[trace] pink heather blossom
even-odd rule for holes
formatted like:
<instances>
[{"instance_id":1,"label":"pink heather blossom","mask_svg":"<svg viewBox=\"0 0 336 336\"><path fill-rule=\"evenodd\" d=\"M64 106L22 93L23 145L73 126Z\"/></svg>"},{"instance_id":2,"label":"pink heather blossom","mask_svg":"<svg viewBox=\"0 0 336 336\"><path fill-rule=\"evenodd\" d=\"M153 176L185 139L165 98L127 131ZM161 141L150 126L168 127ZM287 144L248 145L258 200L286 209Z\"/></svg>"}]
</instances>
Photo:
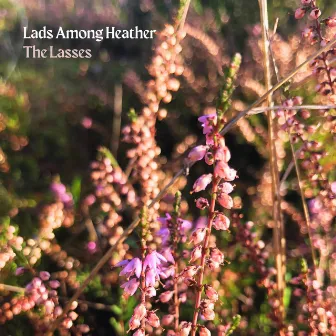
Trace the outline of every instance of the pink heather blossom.
<instances>
[{"instance_id":1,"label":"pink heather blossom","mask_svg":"<svg viewBox=\"0 0 336 336\"><path fill-rule=\"evenodd\" d=\"M145 258L143 265L144 270L147 270L145 269L150 268L156 270L159 265L163 262L167 262L166 258L162 255L156 251L152 251L154 252L149 253Z\"/></svg>"},{"instance_id":2,"label":"pink heather blossom","mask_svg":"<svg viewBox=\"0 0 336 336\"><path fill-rule=\"evenodd\" d=\"M25 267L18 267L15 272L15 275L18 276L19 276L25 273L26 269Z\"/></svg>"},{"instance_id":3,"label":"pink heather blossom","mask_svg":"<svg viewBox=\"0 0 336 336\"><path fill-rule=\"evenodd\" d=\"M236 171L228 166L228 164L222 161L220 161L216 163L215 170L214 169L215 174L224 179L227 181L233 181L236 177Z\"/></svg>"},{"instance_id":4,"label":"pink heather blossom","mask_svg":"<svg viewBox=\"0 0 336 336\"><path fill-rule=\"evenodd\" d=\"M139 329L132 335L135 336L145 336L145 331L141 330L143 329Z\"/></svg>"},{"instance_id":5,"label":"pink heather blossom","mask_svg":"<svg viewBox=\"0 0 336 336\"><path fill-rule=\"evenodd\" d=\"M139 282L136 278L132 278L132 279L122 284L120 287L124 289L125 293L126 293L131 296L135 293L138 288L140 283Z\"/></svg>"},{"instance_id":6,"label":"pink heather blossom","mask_svg":"<svg viewBox=\"0 0 336 336\"><path fill-rule=\"evenodd\" d=\"M321 12L318 8L314 8L316 9L313 9L310 13L309 17L314 20L316 20L321 16Z\"/></svg>"},{"instance_id":7,"label":"pink heather blossom","mask_svg":"<svg viewBox=\"0 0 336 336\"><path fill-rule=\"evenodd\" d=\"M222 264L224 261L224 255L216 246L215 248L211 248L210 257L211 260L217 263Z\"/></svg>"},{"instance_id":8,"label":"pink heather blossom","mask_svg":"<svg viewBox=\"0 0 336 336\"><path fill-rule=\"evenodd\" d=\"M145 305L142 303L141 303L134 308L133 316L137 317L140 321L141 320L146 316L147 311Z\"/></svg>"},{"instance_id":9,"label":"pink heather blossom","mask_svg":"<svg viewBox=\"0 0 336 336\"><path fill-rule=\"evenodd\" d=\"M171 300L174 294L174 292L172 291L166 291L162 293L161 293L159 297L160 301L163 303L165 303Z\"/></svg>"},{"instance_id":10,"label":"pink heather blossom","mask_svg":"<svg viewBox=\"0 0 336 336\"><path fill-rule=\"evenodd\" d=\"M165 314L162 318L162 324L163 326L167 326L171 325L174 320L174 315L170 314L166 315Z\"/></svg>"},{"instance_id":11,"label":"pink heather blossom","mask_svg":"<svg viewBox=\"0 0 336 336\"><path fill-rule=\"evenodd\" d=\"M207 199L202 197L200 199L199 197L196 201L196 207L200 209L204 209L208 207L209 205L209 203Z\"/></svg>"},{"instance_id":12,"label":"pink heather blossom","mask_svg":"<svg viewBox=\"0 0 336 336\"><path fill-rule=\"evenodd\" d=\"M156 296L156 291L154 287L152 286L148 287L147 286L145 293L146 293L146 297L147 296L150 298Z\"/></svg>"},{"instance_id":13,"label":"pink heather blossom","mask_svg":"<svg viewBox=\"0 0 336 336\"><path fill-rule=\"evenodd\" d=\"M171 248L167 248L169 247L165 248L164 249L161 254L162 255L164 256L167 261L168 262L174 264L175 262L174 258L171 251Z\"/></svg>"},{"instance_id":14,"label":"pink heather blossom","mask_svg":"<svg viewBox=\"0 0 336 336\"><path fill-rule=\"evenodd\" d=\"M213 130L213 126L217 124L217 115L215 114L208 114L210 115L205 115L198 118L198 121L201 122L203 129L203 134L207 134L206 135L212 132Z\"/></svg>"},{"instance_id":15,"label":"pink heather blossom","mask_svg":"<svg viewBox=\"0 0 336 336\"><path fill-rule=\"evenodd\" d=\"M336 16L334 17L330 17L325 20L326 25L330 28L335 28L336 26Z\"/></svg>"},{"instance_id":16,"label":"pink heather blossom","mask_svg":"<svg viewBox=\"0 0 336 336\"><path fill-rule=\"evenodd\" d=\"M195 245L199 245L204 239L206 234L206 229L204 228L200 228L198 229L197 229L192 232L190 242L191 242Z\"/></svg>"},{"instance_id":17,"label":"pink heather blossom","mask_svg":"<svg viewBox=\"0 0 336 336\"><path fill-rule=\"evenodd\" d=\"M154 313L156 312L150 311L149 313L148 311L147 318L146 316L147 320L147 321L152 327L157 328L160 326L160 321L159 317Z\"/></svg>"},{"instance_id":18,"label":"pink heather blossom","mask_svg":"<svg viewBox=\"0 0 336 336\"><path fill-rule=\"evenodd\" d=\"M189 262L190 263L191 263L199 259L202 255L202 247L200 244L199 246L195 247L191 254L191 258Z\"/></svg>"},{"instance_id":19,"label":"pink heather blossom","mask_svg":"<svg viewBox=\"0 0 336 336\"><path fill-rule=\"evenodd\" d=\"M133 315L130 320L129 322L129 326L130 330L134 330L140 327L141 323L140 319Z\"/></svg>"},{"instance_id":20,"label":"pink heather blossom","mask_svg":"<svg viewBox=\"0 0 336 336\"><path fill-rule=\"evenodd\" d=\"M56 280L53 280L49 281L49 286L54 289L56 289L60 287L60 282Z\"/></svg>"},{"instance_id":21,"label":"pink heather blossom","mask_svg":"<svg viewBox=\"0 0 336 336\"><path fill-rule=\"evenodd\" d=\"M302 19L305 15L306 12L304 8L298 8L297 10L296 8L295 14L295 18L298 19Z\"/></svg>"},{"instance_id":22,"label":"pink heather blossom","mask_svg":"<svg viewBox=\"0 0 336 336\"><path fill-rule=\"evenodd\" d=\"M121 276L125 275L128 278L134 274L139 278L141 274L142 267L141 262L139 258L134 258L126 264L123 269L120 273L120 277Z\"/></svg>"},{"instance_id":23,"label":"pink heather blossom","mask_svg":"<svg viewBox=\"0 0 336 336\"><path fill-rule=\"evenodd\" d=\"M199 328L199 336L211 336L211 332L206 327L202 326Z\"/></svg>"},{"instance_id":24,"label":"pink heather blossom","mask_svg":"<svg viewBox=\"0 0 336 336\"><path fill-rule=\"evenodd\" d=\"M233 201L231 197L225 193L220 193L218 196L218 201L222 207L226 208L227 209L231 209L233 206Z\"/></svg>"},{"instance_id":25,"label":"pink heather blossom","mask_svg":"<svg viewBox=\"0 0 336 336\"><path fill-rule=\"evenodd\" d=\"M186 278L191 278L198 272L199 268L198 266L189 266L185 268L181 273L182 276Z\"/></svg>"},{"instance_id":26,"label":"pink heather blossom","mask_svg":"<svg viewBox=\"0 0 336 336\"><path fill-rule=\"evenodd\" d=\"M44 281L45 281L49 280L50 276L50 273L45 271L43 271L39 273L39 277Z\"/></svg>"},{"instance_id":27,"label":"pink heather blossom","mask_svg":"<svg viewBox=\"0 0 336 336\"><path fill-rule=\"evenodd\" d=\"M204 174L198 178L195 182L193 186L193 192L198 192L206 189L207 186L211 183L212 179L212 174Z\"/></svg>"},{"instance_id":28,"label":"pink heather blossom","mask_svg":"<svg viewBox=\"0 0 336 336\"><path fill-rule=\"evenodd\" d=\"M184 320L181 324L181 330L180 332L181 336L188 336L190 333L192 324L189 322L185 322Z\"/></svg>"},{"instance_id":29,"label":"pink heather blossom","mask_svg":"<svg viewBox=\"0 0 336 336\"><path fill-rule=\"evenodd\" d=\"M213 301L217 301L218 299L218 294L216 290L211 286L207 285L205 285L205 292L206 296L210 299L209 300Z\"/></svg>"},{"instance_id":30,"label":"pink heather blossom","mask_svg":"<svg viewBox=\"0 0 336 336\"><path fill-rule=\"evenodd\" d=\"M228 229L230 225L230 221L228 217L227 217L223 214L219 213L219 215L218 213L213 221L213 227L217 230L228 230Z\"/></svg>"},{"instance_id":31,"label":"pink heather blossom","mask_svg":"<svg viewBox=\"0 0 336 336\"><path fill-rule=\"evenodd\" d=\"M145 279L146 287L153 286L154 286L157 278L158 277L156 271L153 269L149 269L146 273Z\"/></svg>"},{"instance_id":32,"label":"pink heather blossom","mask_svg":"<svg viewBox=\"0 0 336 336\"><path fill-rule=\"evenodd\" d=\"M202 314L205 320L214 320L215 316L215 312L212 309L208 308L204 308L206 309L202 310Z\"/></svg>"},{"instance_id":33,"label":"pink heather blossom","mask_svg":"<svg viewBox=\"0 0 336 336\"><path fill-rule=\"evenodd\" d=\"M331 186L331 190L336 196L336 182L332 182L330 186Z\"/></svg>"},{"instance_id":34,"label":"pink heather blossom","mask_svg":"<svg viewBox=\"0 0 336 336\"><path fill-rule=\"evenodd\" d=\"M230 152L228 148L224 146L225 147L220 147L216 150L215 155L214 157L216 161L223 161L227 163L231 158L231 156Z\"/></svg>"},{"instance_id":35,"label":"pink heather blossom","mask_svg":"<svg viewBox=\"0 0 336 336\"><path fill-rule=\"evenodd\" d=\"M225 194L229 194L233 191L234 187L232 186L233 185L227 182L223 182L225 183L221 183L219 187L219 188L221 191L222 192L227 193Z\"/></svg>"},{"instance_id":36,"label":"pink heather blossom","mask_svg":"<svg viewBox=\"0 0 336 336\"><path fill-rule=\"evenodd\" d=\"M195 162L203 159L206 153L207 149L207 147L203 145L201 145L196 147L191 150L188 156L188 158L191 162Z\"/></svg>"}]
</instances>

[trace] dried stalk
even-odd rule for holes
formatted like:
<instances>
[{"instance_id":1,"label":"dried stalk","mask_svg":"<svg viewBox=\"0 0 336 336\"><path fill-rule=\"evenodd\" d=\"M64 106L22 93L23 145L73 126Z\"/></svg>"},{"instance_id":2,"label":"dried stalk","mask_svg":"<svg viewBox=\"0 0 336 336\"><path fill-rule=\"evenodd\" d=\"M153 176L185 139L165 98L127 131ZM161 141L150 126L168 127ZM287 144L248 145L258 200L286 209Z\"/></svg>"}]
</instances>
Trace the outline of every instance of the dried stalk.
<instances>
[{"instance_id":1,"label":"dried stalk","mask_svg":"<svg viewBox=\"0 0 336 336\"><path fill-rule=\"evenodd\" d=\"M268 140L270 148L270 166L272 182L273 212L273 218L274 222L273 235L275 261L277 272L277 287L279 299L279 311L281 315L279 318L283 320L285 316L284 301L285 279L286 268L285 263L285 240L283 219L281 213L281 204L280 189L279 176L275 143L276 138L274 120L274 111L272 110L267 111L268 129ZM263 49L264 63L265 85L268 92L271 87L271 77L270 52L270 43L268 37L269 26L268 21L267 0L259 0L260 14L262 27ZM272 108L273 104L272 95L270 94L267 98L267 106Z\"/></svg>"}]
</instances>

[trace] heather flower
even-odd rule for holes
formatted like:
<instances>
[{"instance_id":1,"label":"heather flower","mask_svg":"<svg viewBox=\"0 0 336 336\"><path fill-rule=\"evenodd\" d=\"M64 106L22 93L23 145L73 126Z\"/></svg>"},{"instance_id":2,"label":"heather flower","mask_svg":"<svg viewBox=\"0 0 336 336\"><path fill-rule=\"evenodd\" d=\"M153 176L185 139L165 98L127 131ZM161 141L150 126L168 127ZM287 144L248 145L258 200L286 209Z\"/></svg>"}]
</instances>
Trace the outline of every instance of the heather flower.
<instances>
[{"instance_id":1,"label":"heather flower","mask_svg":"<svg viewBox=\"0 0 336 336\"><path fill-rule=\"evenodd\" d=\"M193 186L193 192L198 192L203 190L211 183L212 179L212 174L204 174L196 180Z\"/></svg>"},{"instance_id":2,"label":"heather flower","mask_svg":"<svg viewBox=\"0 0 336 336\"><path fill-rule=\"evenodd\" d=\"M231 197L225 193L220 193L218 196L218 201L222 207L226 208L227 209L231 209L233 206L233 201Z\"/></svg>"},{"instance_id":3,"label":"heather flower","mask_svg":"<svg viewBox=\"0 0 336 336\"><path fill-rule=\"evenodd\" d=\"M211 332L206 327L202 326L199 328L199 336L211 336Z\"/></svg>"},{"instance_id":4,"label":"heather flower","mask_svg":"<svg viewBox=\"0 0 336 336\"><path fill-rule=\"evenodd\" d=\"M135 336L145 336L145 331L141 329L139 329L132 335Z\"/></svg>"},{"instance_id":5,"label":"heather flower","mask_svg":"<svg viewBox=\"0 0 336 336\"><path fill-rule=\"evenodd\" d=\"M220 264L224 262L224 255L216 246L215 248L211 248L210 257L211 260L215 262Z\"/></svg>"},{"instance_id":6,"label":"heather flower","mask_svg":"<svg viewBox=\"0 0 336 336\"><path fill-rule=\"evenodd\" d=\"M200 209L204 209L208 207L209 205L209 203L207 199L200 197L202 198L198 198L196 201L196 207Z\"/></svg>"},{"instance_id":7,"label":"heather flower","mask_svg":"<svg viewBox=\"0 0 336 336\"><path fill-rule=\"evenodd\" d=\"M181 333L180 331L181 336L188 336L191 330L191 326L192 326L190 322L182 322L181 325Z\"/></svg>"},{"instance_id":8,"label":"heather flower","mask_svg":"<svg viewBox=\"0 0 336 336\"><path fill-rule=\"evenodd\" d=\"M157 278L158 277L157 272L156 270L151 268L146 273L145 279L146 287L154 286Z\"/></svg>"},{"instance_id":9,"label":"heather flower","mask_svg":"<svg viewBox=\"0 0 336 336\"><path fill-rule=\"evenodd\" d=\"M148 267L156 272L157 272L158 267L163 263L161 262L167 262L166 258L162 255L156 251L154 251L146 255L145 259L143 263L143 269L145 272Z\"/></svg>"},{"instance_id":10,"label":"heather flower","mask_svg":"<svg viewBox=\"0 0 336 336\"><path fill-rule=\"evenodd\" d=\"M202 246L200 245L195 247L191 254L191 258L189 262L190 263L191 263L199 259L202 255Z\"/></svg>"},{"instance_id":11,"label":"heather flower","mask_svg":"<svg viewBox=\"0 0 336 336\"><path fill-rule=\"evenodd\" d=\"M149 324L150 325L155 328L158 328L160 325L160 321L159 317L154 313L156 312L151 311L149 313L148 311L147 317L146 317Z\"/></svg>"},{"instance_id":12,"label":"heather flower","mask_svg":"<svg viewBox=\"0 0 336 336\"><path fill-rule=\"evenodd\" d=\"M139 258L134 258L126 264L124 265L122 270L120 273L121 276L125 275L128 278L134 274L139 278L141 274L142 267L141 262Z\"/></svg>"},{"instance_id":13,"label":"heather flower","mask_svg":"<svg viewBox=\"0 0 336 336\"><path fill-rule=\"evenodd\" d=\"M215 114L208 114L210 115L205 115L198 118L198 119L201 123L203 128L203 134L205 134L205 135L210 133L213 131L213 127L217 124L217 115Z\"/></svg>"},{"instance_id":14,"label":"heather flower","mask_svg":"<svg viewBox=\"0 0 336 336\"><path fill-rule=\"evenodd\" d=\"M305 16L306 10L303 8L298 8L295 12L295 18L297 19L301 19Z\"/></svg>"},{"instance_id":15,"label":"heather flower","mask_svg":"<svg viewBox=\"0 0 336 336\"><path fill-rule=\"evenodd\" d=\"M172 291L166 291L162 293L161 293L159 297L160 301L163 303L165 303L171 300L174 294L174 292Z\"/></svg>"},{"instance_id":16,"label":"heather flower","mask_svg":"<svg viewBox=\"0 0 336 336\"><path fill-rule=\"evenodd\" d=\"M309 17L313 20L314 20L318 19L321 15L321 11L317 8L313 9L310 13Z\"/></svg>"},{"instance_id":17,"label":"heather flower","mask_svg":"<svg viewBox=\"0 0 336 336\"><path fill-rule=\"evenodd\" d=\"M138 288L140 283L136 278L132 278L132 279L122 284L121 285L120 287L124 289L125 293L131 296L135 293Z\"/></svg>"},{"instance_id":18,"label":"heather flower","mask_svg":"<svg viewBox=\"0 0 336 336\"><path fill-rule=\"evenodd\" d=\"M130 320L129 322L129 326L130 330L134 330L140 327L141 323L140 319L137 317L133 315Z\"/></svg>"},{"instance_id":19,"label":"heather flower","mask_svg":"<svg viewBox=\"0 0 336 336\"><path fill-rule=\"evenodd\" d=\"M228 164L222 161L220 161L216 163L215 170L214 169L215 174L224 179L227 181L233 181L236 177L236 171L228 166Z\"/></svg>"},{"instance_id":20,"label":"heather flower","mask_svg":"<svg viewBox=\"0 0 336 336\"><path fill-rule=\"evenodd\" d=\"M147 311L145 305L142 303L139 304L139 305L135 307L133 314L133 316L134 316L140 320L142 320L146 315Z\"/></svg>"},{"instance_id":21,"label":"heather flower","mask_svg":"<svg viewBox=\"0 0 336 336\"><path fill-rule=\"evenodd\" d=\"M204 239L206 234L206 229L204 228L201 228L194 230L191 236L190 242L191 242L195 245L197 245L201 243Z\"/></svg>"},{"instance_id":22,"label":"heather flower","mask_svg":"<svg viewBox=\"0 0 336 336\"><path fill-rule=\"evenodd\" d=\"M188 156L188 158L191 162L195 162L203 159L206 153L207 149L207 147L203 145L199 145L201 146L194 147L190 152Z\"/></svg>"},{"instance_id":23,"label":"heather flower","mask_svg":"<svg viewBox=\"0 0 336 336\"><path fill-rule=\"evenodd\" d=\"M228 230L228 229L230 225L230 221L228 217L227 217L223 214L222 213L218 213L215 217L213 221L213 227L217 230Z\"/></svg>"},{"instance_id":24,"label":"heather flower","mask_svg":"<svg viewBox=\"0 0 336 336\"><path fill-rule=\"evenodd\" d=\"M209 285L205 285L205 292L206 296L210 299L209 300L213 301L217 301L218 299L218 294L216 290L211 286Z\"/></svg>"}]
</instances>

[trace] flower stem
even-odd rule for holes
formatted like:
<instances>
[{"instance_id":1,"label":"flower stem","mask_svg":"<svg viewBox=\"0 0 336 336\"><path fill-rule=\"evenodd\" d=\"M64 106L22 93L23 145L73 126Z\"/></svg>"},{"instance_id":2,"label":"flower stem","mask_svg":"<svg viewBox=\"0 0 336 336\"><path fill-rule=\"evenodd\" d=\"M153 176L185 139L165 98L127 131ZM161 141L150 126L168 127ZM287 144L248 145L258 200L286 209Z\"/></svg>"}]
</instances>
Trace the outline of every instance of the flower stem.
<instances>
[{"instance_id":1,"label":"flower stem","mask_svg":"<svg viewBox=\"0 0 336 336\"><path fill-rule=\"evenodd\" d=\"M211 197L211 203L210 203L208 219L206 236L205 236L203 244L201 260L200 267L200 272L197 279L196 290L197 290L195 303L194 312L192 323L192 336L196 336L197 323L202 294L203 286L203 282L205 267L205 263L211 232L213 219L215 212L215 205L217 196L217 192L219 180L217 176L214 175L212 184Z\"/></svg>"}]
</instances>

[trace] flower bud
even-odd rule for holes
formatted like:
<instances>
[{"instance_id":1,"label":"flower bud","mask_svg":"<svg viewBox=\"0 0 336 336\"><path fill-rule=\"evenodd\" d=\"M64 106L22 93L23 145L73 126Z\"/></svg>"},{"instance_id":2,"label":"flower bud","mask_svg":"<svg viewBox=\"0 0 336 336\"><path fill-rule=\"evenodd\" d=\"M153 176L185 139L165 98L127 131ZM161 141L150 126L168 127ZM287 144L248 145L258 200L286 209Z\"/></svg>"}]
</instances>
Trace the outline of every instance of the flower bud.
<instances>
[{"instance_id":1,"label":"flower bud","mask_svg":"<svg viewBox=\"0 0 336 336\"><path fill-rule=\"evenodd\" d=\"M302 19L305 15L306 12L304 8L298 8L295 12L295 18L298 19Z\"/></svg>"},{"instance_id":2,"label":"flower bud","mask_svg":"<svg viewBox=\"0 0 336 336\"><path fill-rule=\"evenodd\" d=\"M149 323L152 327L157 328L160 326L160 321L158 316L152 311L150 311L149 313L148 311L147 317L148 325Z\"/></svg>"},{"instance_id":3,"label":"flower bud","mask_svg":"<svg viewBox=\"0 0 336 336\"><path fill-rule=\"evenodd\" d=\"M183 336L188 336L190 333L192 324L189 322L182 322L181 324L181 328L180 335Z\"/></svg>"},{"instance_id":4,"label":"flower bud","mask_svg":"<svg viewBox=\"0 0 336 336\"><path fill-rule=\"evenodd\" d=\"M195 182L193 186L193 192L198 192L203 190L211 183L212 179L212 174L204 174L198 178Z\"/></svg>"},{"instance_id":5,"label":"flower bud","mask_svg":"<svg viewBox=\"0 0 336 336\"><path fill-rule=\"evenodd\" d=\"M188 156L188 158L191 162L195 162L203 159L206 153L207 149L207 147L203 145L199 145L201 146L194 147L190 152Z\"/></svg>"},{"instance_id":6,"label":"flower bud","mask_svg":"<svg viewBox=\"0 0 336 336\"><path fill-rule=\"evenodd\" d=\"M217 199L221 206L227 209L231 209L233 206L233 201L231 197L225 193L220 193Z\"/></svg>"},{"instance_id":7,"label":"flower bud","mask_svg":"<svg viewBox=\"0 0 336 336\"><path fill-rule=\"evenodd\" d=\"M228 230L229 226L230 226L230 222L229 218L224 215L225 214L220 213L218 214L217 214L213 222L213 227L217 230Z\"/></svg>"},{"instance_id":8,"label":"flower bud","mask_svg":"<svg viewBox=\"0 0 336 336\"><path fill-rule=\"evenodd\" d=\"M214 320L215 316L215 312L212 309L208 308L204 308L206 309L202 310L202 314L205 320Z\"/></svg>"},{"instance_id":9,"label":"flower bud","mask_svg":"<svg viewBox=\"0 0 336 336\"><path fill-rule=\"evenodd\" d=\"M209 285L205 285L205 293L208 298L213 301L217 301L218 299L218 294L216 290L211 286Z\"/></svg>"},{"instance_id":10,"label":"flower bud","mask_svg":"<svg viewBox=\"0 0 336 336\"><path fill-rule=\"evenodd\" d=\"M207 230L204 228L201 228L197 229L192 232L190 242L191 242L195 245L197 245L201 243L204 240L206 233Z\"/></svg>"},{"instance_id":11,"label":"flower bud","mask_svg":"<svg viewBox=\"0 0 336 336\"><path fill-rule=\"evenodd\" d=\"M142 303L138 305L137 305L134 310L133 316L134 316L140 320L142 320L145 316L147 312L145 305Z\"/></svg>"},{"instance_id":12,"label":"flower bud","mask_svg":"<svg viewBox=\"0 0 336 336\"><path fill-rule=\"evenodd\" d=\"M44 281L45 281L49 280L50 276L50 273L45 271L43 271L39 273L39 277Z\"/></svg>"},{"instance_id":13,"label":"flower bud","mask_svg":"<svg viewBox=\"0 0 336 336\"><path fill-rule=\"evenodd\" d=\"M311 19L316 20L321 16L321 11L317 8L316 8L312 10L309 16Z\"/></svg>"},{"instance_id":14,"label":"flower bud","mask_svg":"<svg viewBox=\"0 0 336 336\"><path fill-rule=\"evenodd\" d=\"M216 247L212 248L211 247L210 258L211 260L217 263L222 264L224 261L224 254Z\"/></svg>"},{"instance_id":15,"label":"flower bud","mask_svg":"<svg viewBox=\"0 0 336 336\"><path fill-rule=\"evenodd\" d=\"M202 326L199 328L199 336L211 336L211 332L206 327Z\"/></svg>"},{"instance_id":16,"label":"flower bud","mask_svg":"<svg viewBox=\"0 0 336 336\"><path fill-rule=\"evenodd\" d=\"M195 247L191 254L191 260L190 258L189 263L192 263L197 260L202 256L202 246L200 245L196 247Z\"/></svg>"},{"instance_id":17,"label":"flower bud","mask_svg":"<svg viewBox=\"0 0 336 336\"><path fill-rule=\"evenodd\" d=\"M208 200L202 197L200 199L199 197L196 201L196 207L200 209L204 209L208 207L209 205L209 204Z\"/></svg>"},{"instance_id":18,"label":"flower bud","mask_svg":"<svg viewBox=\"0 0 336 336\"><path fill-rule=\"evenodd\" d=\"M130 320L129 322L129 326L130 330L134 330L140 327L141 322L140 321L138 317L137 319L137 317L133 315Z\"/></svg>"},{"instance_id":19,"label":"flower bud","mask_svg":"<svg viewBox=\"0 0 336 336\"><path fill-rule=\"evenodd\" d=\"M145 336L145 331L141 330L143 329L139 329L132 335L135 336Z\"/></svg>"},{"instance_id":20,"label":"flower bud","mask_svg":"<svg viewBox=\"0 0 336 336\"><path fill-rule=\"evenodd\" d=\"M159 298L162 303L166 303L166 302L170 301L173 296L174 292L172 291L167 291L162 293L161 293L159 297Z\"/></svg>"},{"instance_id":21,"label":"flower bud","mask_svg":"<svg viewBox=\"0 0 336 336\"><path fill-rule=\"evenodd\" d=\"M170 314L166 315L165 314L162 318L162 325L164 326L168 326L172 325L172 324L174 320L174 315Z\"/></svg>"}]
</instances>

